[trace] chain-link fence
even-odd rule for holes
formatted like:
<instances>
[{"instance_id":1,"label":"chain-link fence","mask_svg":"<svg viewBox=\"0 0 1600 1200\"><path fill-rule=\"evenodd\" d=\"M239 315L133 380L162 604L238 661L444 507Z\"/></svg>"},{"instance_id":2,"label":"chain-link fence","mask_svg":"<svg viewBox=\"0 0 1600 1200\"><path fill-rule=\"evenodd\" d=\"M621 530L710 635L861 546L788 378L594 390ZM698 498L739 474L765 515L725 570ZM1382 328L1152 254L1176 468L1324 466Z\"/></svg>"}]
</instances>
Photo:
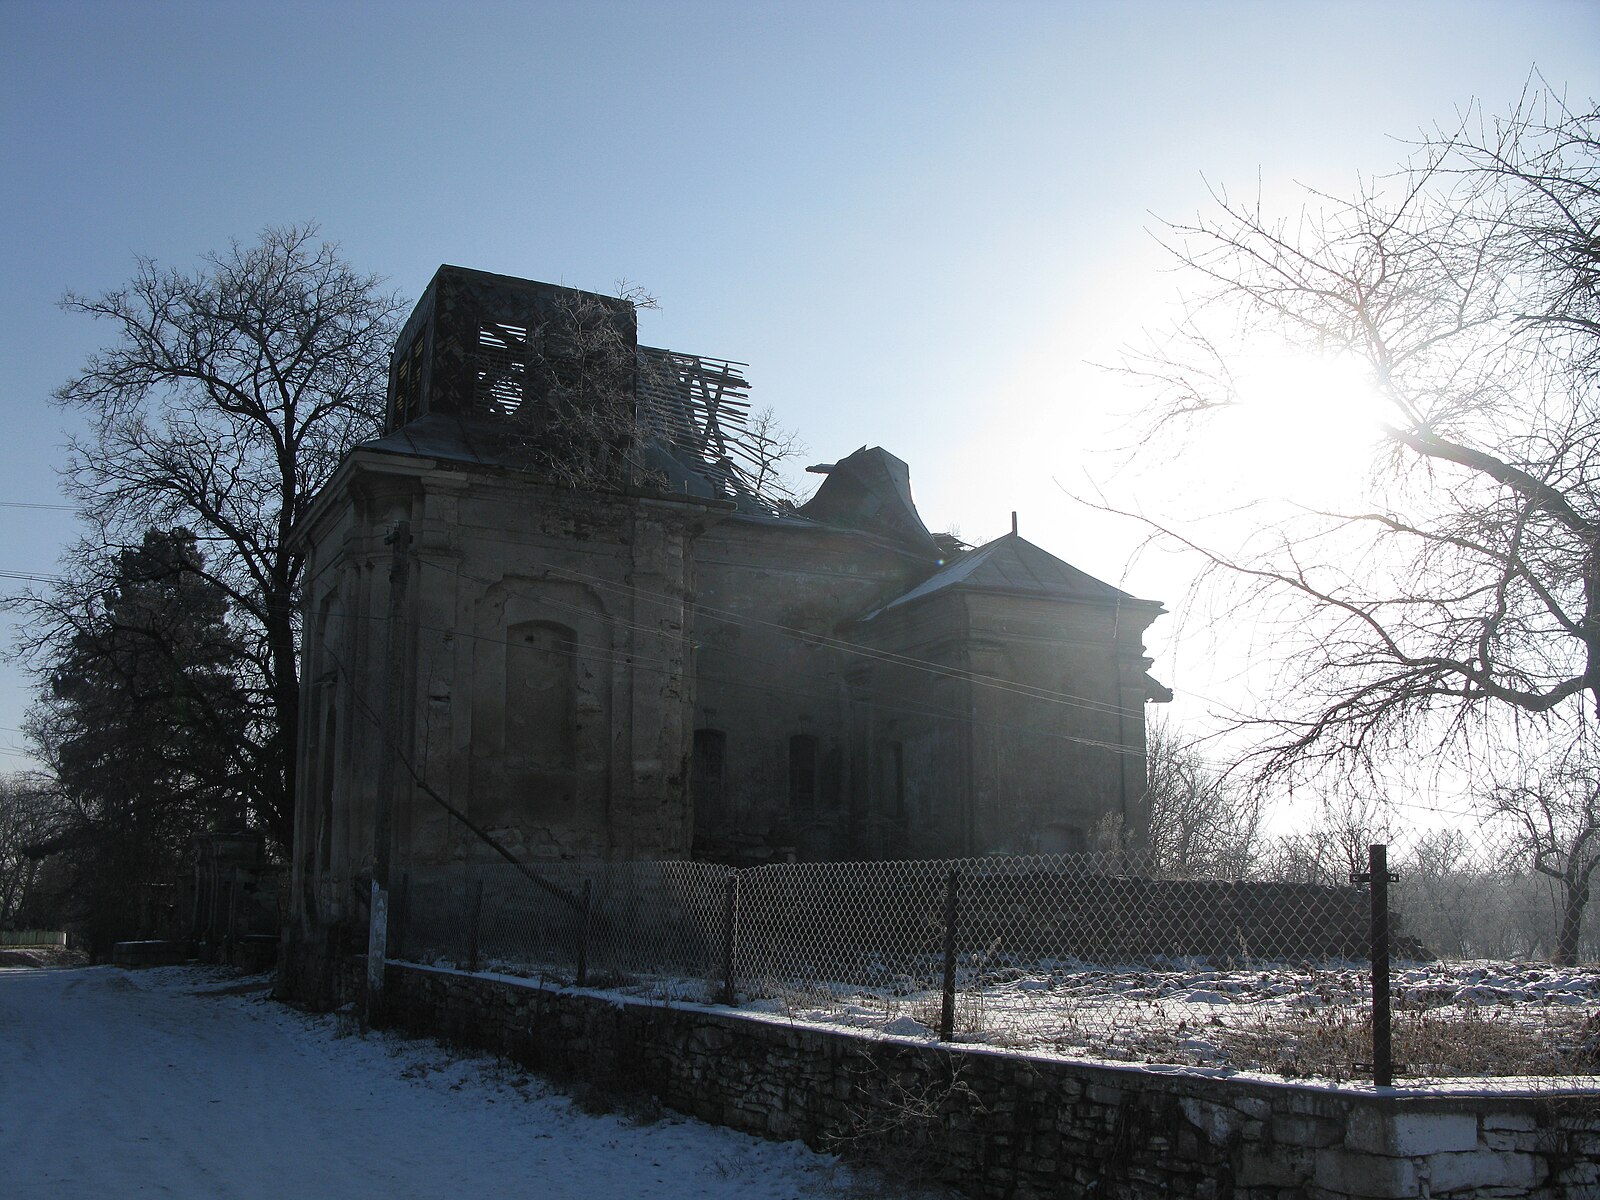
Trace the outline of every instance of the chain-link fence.
<instances>
[{"instance_id":1,"label":"chain-link fence","mask_svg":"<svg viewBox=\"0 0 1600 1200\"><path fill-rule=\"evenodd\" d=\"M1099 1058L1257 1070L1293 1077L1380 1078L1392 1061L1395 1077L1592 1074L1600 1070L1600 968L1477 958L1492 899L1484 876L1421 871L1410 851L1360 871L1262 879L1186 879L1115 873L1100 855L773 865L744 870L687 862L415 866L396 875L393 957L471 970L490 970L679 1001L727 1003L789 1019ZM1547 902L1507 876L1499 904Z\"/></svg>"},{"instance_id":2,"label":"chain-link fence","mask_svg":"<svg viewBox=\"0 0 1600 1200\"><path fill-rule=\"evenodd\" d=\"M1590 902L1589 873L1600 866L1600 827L1567 821L1553 812L1540 830L1502 813L1448 826L1404 829L1382 826L1394 879L1388 899L1402 921L1393 948L1394 1057L1399 1078L1484 1074L1527 1075L1600 1074L1600 906Z\"/></svg>"},{"instance_id":3,"label":"chain-link fence","mask_svg":"<svg viewBox=\"0 0 1600 1200\"><path fill-rule=\"evenodd\" d=\"M470 971L489 970L554 979L584 986L648 986L658 995L704 999L703 981L712 977L725 960L726 891L731 875L725 868L690 862L651 861L613 863L555 863L521 867L498 864L408 869L399 875L394 898L395 916L391 955L426 962L444 961Z\"/></svg>"}]
</instances>

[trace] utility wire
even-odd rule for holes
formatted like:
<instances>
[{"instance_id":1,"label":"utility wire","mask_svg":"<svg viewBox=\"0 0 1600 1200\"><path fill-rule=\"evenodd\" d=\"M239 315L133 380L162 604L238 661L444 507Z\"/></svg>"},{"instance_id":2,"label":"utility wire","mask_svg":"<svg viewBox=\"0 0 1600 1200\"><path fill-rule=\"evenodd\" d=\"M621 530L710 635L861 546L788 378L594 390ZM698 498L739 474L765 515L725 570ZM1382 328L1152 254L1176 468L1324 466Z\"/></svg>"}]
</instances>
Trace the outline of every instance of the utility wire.
<instances>
[{"instance_id":1,"label":"utility wire","mask_svg":"<svg viewBox=\"0 0 1600 1200\"><path fill-rule=\"evenodd\" d=\"M736 626L774 630L810 646L821 646L871 661L919 670L937 677L954 679L1029 698L1119 717L1136 715L1131 709L1073 694L1035 687L910 656L872 649L855 643L708 606L694 604L693 611ZM568 569L548 568L551 574L578 580L596 588L659 603L669 602L659 594ZM593 611L523 589L516 594L557 607L592 615ZM659 629L601 612L600 617L611 624L651 635L659 634ZM491 587L507 581L484 578L460 571L458 564L452 574ZM779 664L754 660L764 667L776 668ZM718 653L739 654L735 651L718 648Z\"/></svg>"},{"instance_id":2,"label":"utility wire","mask_svg":"<svg viewBox=\"0 0 1600 1200\"><path fill-rule=\"evenodd\" d=\"M942 707L934 703L884 698L874 691L869 698L882 711L939 720L966 721L980 728L1012 731L1107 751L1121 756L1143 759L1144 755L1118 743L1073 735L1055 730L994 719L975 718L965 709ZM777 695L786 695L825 704L837 699L836 693L767 682L785 669L783 665L737 650L719 649L717 653L752 663L751 677L737 678L696 671L696 677L707 682ZM611 647L563 639L561 653L575 660L582 655L599 664L666 673L673 669L665 659L621 651ZM655 635L661 631L546 596L523 592L519 594L553 607L587 616L624 629ZM505 648L513 644L505 637L481 634L418 622L414 627L421 631L457 636ZM1045 699L1027 690L997 687L1033 699ZM389 620L382 614L368 614L362 619L375 624ZM466 575L460 577L487 584L500 583ZM339 614L347 619L356 614Z\"/></svg>"},{"instance_id":3,"label":"utility wire","mask_svg":"<svg viewBox=\"0 0 1600 1200\"><path fill-rule=\"evenodd\" d=\"M1078 695L1020 684L995 676L960 669L908 655L874 649L851 642L695 602L694 611L736 626L771 629L811 644L824 646L849 654L892 665L904 666L941 676L958 679L1052 702L1073 705L1118 715L1127 713L1122 707ZM657 593L576 571L570 568L549 567L550 574L583 581L599 590L611 591L649 600L662 600Z\"/></svg>"},{"instance_id":4,"label":"utility wire","mask_svg":"<svg viewBox=\"0 0 1600 1200\"><path fill-rule=\"evenodd\" d=\"M1071 735L1052 729L994 719L975 718L965 709L943 708L931 703L886 699L873 692L870 702L881 711L936 720L964 721L980 728L1011 731L1104 750L1127 757L1145 757L1124 745ZM733 677L698 671L695 677L706 682L827 704L838 699L834 692L760 681L779 669L778 665L734 651L726 651L732 657L743 658L768 671L753 671L750 677ZM671 669L665 660L641 655L620 653L609 647L563 639L557 652L576 661L580 655L597 664L628 667L636 671L666 673ZM420 631L457 636L494 646L509 647L513 644L502 637L470 633L418 622L415 627ZM387 621L386 616L371 614L362 619L375 624Z\"/></svg>"}]
</instances>

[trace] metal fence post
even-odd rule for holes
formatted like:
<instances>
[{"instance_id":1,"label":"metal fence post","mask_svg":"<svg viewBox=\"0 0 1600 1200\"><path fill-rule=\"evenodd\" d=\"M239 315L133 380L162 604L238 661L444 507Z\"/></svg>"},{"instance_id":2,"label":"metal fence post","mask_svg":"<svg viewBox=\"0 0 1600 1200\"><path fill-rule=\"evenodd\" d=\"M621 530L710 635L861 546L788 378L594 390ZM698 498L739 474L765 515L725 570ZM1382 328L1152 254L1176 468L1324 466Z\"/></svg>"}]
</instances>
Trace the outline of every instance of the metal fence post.
<instances>
[{"instance_id":1,"label":"metal fence post","mask_svg":"<svg viewBox=\"0 0 1600 1200\"><path fill-rule=\"evenodd\" d=\"M576 986L583 987L587 985L588 971L588 947L590 935L590 922L592 898L592 880L585 879L580 893L579 924L576 960Z\"/></svg>"},{"instance_id":2,"label":"metal fence post","mask_svg":"<svg viewBox=\"0 0 1600 1200\"><path fill-rule=\"evenodd\" d=\"M721 1003L732 1005L735 1001L734 983L735 979L736 922L738 899L738 871L730 871L725 880L723 904L722 959L723 974L721 994Z\"/></svg>"},{"instance_id":3,"label":"metal fence post","mask_svg":"<svg viewBox=\"0 0 1600 1200\"><path fill-rule=\"evenodd\" d=\"M944 912L944 947L942 1001L939 1036L940 1040L947 1042L953 1040L956 970L956 928L958 913L958 882L959 868L953 867L947 873Z\"/></svg>"},{"instance_id":4,"label":"metal fence post","mask_svg":"<svg viewBox=\"0 0 1600 1200\"><path fill-rule=\"evenodd\" d=\"M1373 1002L1372 1009L1372 1073L1375 1086L1391 1087L1393 1077L1390 978L1390 927L1388 905L1388 885L1397 878L1388 872L1386 844L1369 845L1368 872L1352 874L1352 882L1370 884L1370 958Z\"/></svg>"},{"instance_id":5,"label":"metal fence post","mask_svg":"<svg viewBox=\"0 0 1600 1200\"><path fill-rule=\"evenodd\" d=\"M474 973L478 971L480 950L480 931L484 884L481 876L475 881L474 894L471 909L469 932L469 942L468 971Z\"/></svg>"}]
</instances>

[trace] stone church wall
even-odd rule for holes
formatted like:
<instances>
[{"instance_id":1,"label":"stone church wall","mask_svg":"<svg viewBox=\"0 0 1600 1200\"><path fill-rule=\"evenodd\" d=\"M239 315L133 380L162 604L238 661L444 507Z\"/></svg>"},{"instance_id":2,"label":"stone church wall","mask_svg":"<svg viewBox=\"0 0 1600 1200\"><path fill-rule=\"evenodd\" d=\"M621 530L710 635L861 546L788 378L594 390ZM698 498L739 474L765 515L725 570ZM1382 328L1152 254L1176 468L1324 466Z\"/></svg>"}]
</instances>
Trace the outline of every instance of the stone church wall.
<instances>
[{"instance_id":1,"label":"stone church wall","mask_svg":"<svg viewBox=\"0 0 1600 1200\"><path fill-rule=\"evenodd\" d=\"M859 819L848 799L863 791L866 767L850 738L851 712L847 681L861 660L839 644L855 636L847 622L908 586L917 576L904 556L854 534L735 519L711 528L695 544L695 728L720 735L723 756L721 781L702 780L695 798L696 855L737 863L848 858L859 852Z\"/></svg>"}]
</instances>

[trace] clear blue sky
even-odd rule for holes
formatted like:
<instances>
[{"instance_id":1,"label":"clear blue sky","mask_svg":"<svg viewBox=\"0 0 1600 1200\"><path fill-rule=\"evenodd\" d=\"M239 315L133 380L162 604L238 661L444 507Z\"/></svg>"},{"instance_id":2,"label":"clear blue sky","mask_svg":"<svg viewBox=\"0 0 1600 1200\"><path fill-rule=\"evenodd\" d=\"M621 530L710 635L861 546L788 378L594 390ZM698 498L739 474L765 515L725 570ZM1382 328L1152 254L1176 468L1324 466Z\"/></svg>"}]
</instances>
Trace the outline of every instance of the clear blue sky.
<instances>
[{"instance_id":1,"label":"clear blue sky","mask_svg":"<svg viewBox=\"0 0 1600 1200\"><path fill-rule=\"evenodd\" d=\"M801 432L817 462L877 443L907 459L928 524L983 538L1003 531L1018 508L1024 535L1094 573L1120 581L1134 537L1071 502L1057 484L1110 473L1108 416L1131 403L1121 382L1091 368L1159 319L1172 284L1146 231L1156 216L1184 217L1204 203L1206 180L1278 194L1294 178L1335 188L1398 162L1403 138L1478 97L1494 110L1511 103L1533 67L1580 100L1600 93L1600 5L1588 3L532 3L97 3L0 0L0 111L6 183L0 194L1 502L60 503L54 471L67 419L47 398L108 332L53 306L64 288L95 292L126 280L136 252L175 266L274 224L316 219L352 262L414 298L441 261L603 290L624 276L658 294L663 308L643 318L645 341L748 361L755 398ZM0 507L0 572L49 572L76 528L69 512ZM11 665L0 669L0 770L16 766L27 681ZM1134 592L1174 601L1184 580L1147 559L1123 580ZM1158 662L1157 675L1185 684L1179 664Z\"/></svg>"}]
</instances>

